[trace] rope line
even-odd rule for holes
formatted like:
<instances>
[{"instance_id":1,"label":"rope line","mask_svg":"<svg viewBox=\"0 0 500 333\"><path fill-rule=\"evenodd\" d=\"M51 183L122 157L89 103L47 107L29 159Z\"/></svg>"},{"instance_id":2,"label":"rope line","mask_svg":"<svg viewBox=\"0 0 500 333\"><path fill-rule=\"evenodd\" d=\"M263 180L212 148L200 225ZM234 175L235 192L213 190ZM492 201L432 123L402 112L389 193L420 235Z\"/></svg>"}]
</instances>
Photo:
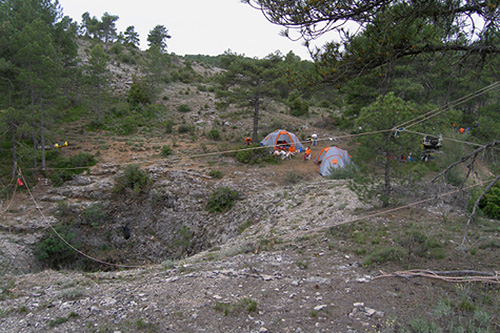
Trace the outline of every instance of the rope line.
<instances>
[{"instance_id":1,"label":"rope line","mask_svg":"<svg viewBox=\"0 0 500 333\"><path fill-rule=\"evenodd\" d=\"M0 212L0 216L3 216L5 214L12 204L14 200L18 186L18 184L14 179L13 181L15 185L14 190L15 191L13 191L11 199L6 208L4 209ZM10 186L10 184L6 186L6 187Z\"/></svg>"},{"instance_id":2,"label":"rope line","mask_svg":"<svg viewBox=\"0 0 500 333\"><path fill-rule=\"evenodd\" d=\"M438 115L447 111L453 107L457 106L466 102L472 99L482 95L489 91L494 89L500 87L500 80L494 83L482 88L475 92L460 98L452 102L444 108L440 107L412 119L403 123L397 126L392 129L395 130L399 128L410 127L414 126L420 123ZM420 118L424 118L420 120Z\"/></svg>"},{"instance_id":3,"label":"rope line","mask_svg":"<svg viewBox=\"0 0 500 333\"><path fill-rule=\"evenodd\" d=\"M441 138L444 140L451 141L468 145L481 147L485 146L485 144L481 144L465 141L458 140L450 138L444 137ZM403 132L407 132L410 133L425 136L430 134L428 134L419 132L405 129ZM434 134L433 136L435 136Z\"/></svg>"}]
</instances>

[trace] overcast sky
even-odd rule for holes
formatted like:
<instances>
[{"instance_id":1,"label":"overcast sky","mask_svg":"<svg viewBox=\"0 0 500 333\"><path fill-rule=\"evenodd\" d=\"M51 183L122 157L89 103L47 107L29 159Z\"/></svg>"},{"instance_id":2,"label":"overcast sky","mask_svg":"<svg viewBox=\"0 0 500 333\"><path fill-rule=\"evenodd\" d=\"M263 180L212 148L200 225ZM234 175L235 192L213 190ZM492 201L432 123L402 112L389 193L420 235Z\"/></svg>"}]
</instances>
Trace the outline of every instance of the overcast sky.
<instances>
[{"instance_id":1,"label":"overcast sky","mask_svg":"<svg viewBox=\"0 0 500 333\"><path fill-rule=\"evenodd\" d=\"M172 37L167 40L167 51L179 55L192 54L217 55L223 54L227 50L248 56L261 58L278 50L285 55L291 50L303 59L311 60L306 47L299 41L294 42L278 34L282 27L270 23L266 20L261 12L236 0L142 0L138 1L124 0L59 0L65 14L81 24L81 17L84 12L88 11L90 15L101 19L104 12L120 17L116 24L118 32L124 32L127 26L133 25L141 40L140 48L147 49L147 34L157 25L164 25ZM323 45L323 41L317 45Z\"/></svg>"}]
</instances>

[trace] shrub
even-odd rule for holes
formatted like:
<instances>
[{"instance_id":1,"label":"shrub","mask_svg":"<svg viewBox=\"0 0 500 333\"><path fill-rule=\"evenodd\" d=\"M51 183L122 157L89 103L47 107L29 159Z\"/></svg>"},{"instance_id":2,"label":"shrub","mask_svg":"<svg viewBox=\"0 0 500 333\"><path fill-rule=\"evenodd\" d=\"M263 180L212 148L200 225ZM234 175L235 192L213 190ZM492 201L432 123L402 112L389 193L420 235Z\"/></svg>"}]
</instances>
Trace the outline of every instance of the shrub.
<instances>
[{"instance_id":1,"label":"shrub","mask_svg":"<svg viewBox=\"0 0 500 333\"><path fill-rule=\"evenodd\" d=\"M207 137L212 140L217 141L219 141L221 138L221 136L218 130L216 129L212 129L207 133Z\"/></svg>"},{"instance_id":2,"label":"shrub","mask_svg":"<svg viewBox=\"0 0 500 333\"><path fill-rule=\"evenodd\" d=\"M290 114L294 116L307 116L309 113L309 103L298 96L297 98L293 99L289 104L290 110Z\"/></svg>"},{"instance_id":3,"label":"shrub","mask_svg":"<svg viewBox=\"0 0 500 333\"><path fill-rule=\"evenodd\" d=\"M110 53L114 53L114 54L118 55L122 52L123 48L123 45L119 43L114 43L111 47L109 51Z\"/></svg>"},{"instance_id":4,"label":"shrub","mask_svg":"<svg viewBox=\"0 0 500 333\"><path fill-rule=\"evenodd\" d=\"M165 157L166 157L173 154L173 152L172 148L168 145L164 146L163 146L161 150L161 155Z\"/></svg>"},{"instance_id":5,"label":"shrub","mask_svg":"<svg viewBox=\"0 0 500 333\"><path fill-rule=\"evenodd\" d=\"M317 105L320 107L326 108L330 108L331 105L329 101L325 99L324 99Z\"/></svg>"},{"instance_id":6,"label":"shrub","mask_svg":"<svg viewBox=\"0 0 500 333\"><path fill-rule=\"evenodd\" d=\"M343 179L352 179L356 177L359 171L354 165L355 164L349 164L344 167L338 168L330 168L330 175L326 178L338 180Z\"/></svg>"},{"instance_id":7,"label":"shrub","mask_svg":"<svg viewBox=\"0 0 500 333\"><path fill-rule=\"evenodd\" d=\"M85 167L90 167L96 164L96 161L94 155L85 152L81 152L68 158L60 156L55 155L52 167L59 170L50 171L47 176L51 181L54 186L62 186L64 182L72 179L73 175L81 173L88 169Z\"/></svg>"},{"instance_id":8,"label":"shrub","mask_svg":"<svg viewBox=\"0 0 500 333\"><path fill-rule=\"evenodd\" d=\"M184 113L187 112L191 111L191 110L190 106L185 104L182 104L177 107L177 111Z\"/></svg>"},{"instance_id":9,"label":"shrub","mask_svg":"<svg viewBox=\"0 0 500 333\"><path fill-rule=\"evenodd\" d=\"M206 205L206 209L210 212L214 213L219 212L225 212L234 206L235 202L239 199L239 193L236 191L228 187L220 187L213 192L209 200Z\"/></svg>"},{"instance_id":10,"label":"shrub","mask_svg":"<svg viewBox=\"0 0 500 333\"><path fill-rule=\"evenodd\" d=\"M105 127L104 123L101 122L96 120L91 120L85 127L85 129L88 131L96 132L97 131L104 129Z\"/></svg>"},{"instance_id":11,"label":"shrub","mask_svg":"<svg viewBox=\"0 0 500 333\"><path fill-rule=\"evenodd\" d=\"M52 229L47 229L42 237L35 245L35 254L38 260L40 260L51 268L58 269L71 265L77 258L77 253L72 249L57 235L56 235ZM65 240L77 248L79 245L74 243L75 235L70 229L68 225L60 223L58 223L53 226L55 231Z\"/></svg>"},{"instance_id":12,"label":"shrub","mask_svg":"<svg viewBox=\"0 0 500 333\"><path fill-rule=\"evenodd\" d=\"M89 207L82 211L81 216L85 223L92 225L93 227L97 227L103 224L106 219L107 215L105 211L102 203L96 203L89 206Z\"/></svg>"},{"instance_id":13,"label":"shrub","mask_svg":"<svg viewBox=\"0 0 500 333\"><path fill-rule=\"evenodd\" d=\"M496 183L483 197L479 203L479 207L486 216L490 218L500 220L500 184Z\"/></svg>"},{"instance_id":14,"label":"shrub","mask_svg":"<svg viewBox=\"0 0 500 333\"><path fill-rule=\"evenodd\" d=\"M403 247L410 253L420 257L429 258L444 258L444 252L441 244L436 238L432 237L428 237L422 233L418 231L409 231L398 243Z\"/></svg>"},{"instance_id":15,"label":"shrub","mask_svg":"<svg viewBox=\"0 0 500 333\"><path fill-rule=\"evenodd\" d=\"M185 124L178 126L178 133L181 134L190 133L194 133L195 131L195 130L194 126Z\"/></svg>"},{"instance_id":16,"label":"shrub","mask_svg":"<svg viewBox=\"0 0 500 333\"><path fill-rule=\"evenodd\" d=\"M128 190L132 190L134 194L138 195L142 192L146 192L150 185L151 181L147 172L143 170L137 165L128 165L124 170L123 174L115 178L115 182L113 190L118 193L123 192Z\"/></svg>"},{"instance_id":17,"label":"shrub","mask_svg":"<svg viewBox=\"0 0 500 333\"><path fill-rule=\"evenodd\" d=\"M249 312L256 312L257 310L257 302L249 298L245 298L240 301L239 302L240 307L244 307Z\"/></svg>"},{"instance_id":18,"label":"shrub","mask_svg":"<svg viewBox=\"0 0 500 333\"><path fill-rule=\"evenodd\" d=\"M116 118L122 117L128 115L130 112L130 104L127 102L121 102L114 104L111 108L111 114Z\"/></svg>"},{"instance_id":19,"label":"shrub","mask_svg":"<svg viewBox=\"0 0 500 333\"><path fill-rule=\"evenodd\" d=\"M61 186L67 181L71 180L73 175L73 173L67 170L60 170L53 172L49 172L48 177L51 181L53 186L57 187Z\"/></svg>"},{"instance_id":20,"label":"shrub","mask_svg":"<svg viewBox=\"0 0 500 333\"><path fill-rule=\"evenodd\" d=\"M382 247L384 248L379 248L372 252L366 257L364 258L363 263L365 265L370 265L376 263L380 264L391 261L401 261L406 258L408 254L404 249L397 247Z\"/></svg>"},{"instance_id":21,"label":"shrub","mask_svg":"<svg viewBox=\"0 0 500 333\"><path fill-rule=\"evenodd\" d=\"M286 174L283 180L283 184L287 185L292 185L300 183L304 181L305 179L304 175L298 173L290 172Z\"/></svg>"},{"instance_id":22,"label":"shrub","mask_svg":"<svg viewBox=\"0 0 500 333\"><path fill-rule=\"evenodd\" d=\"M222 171L218 170L212 170L207 174L211 177L216 179L220 179L224 176L223 175Z\"/></svg>"},{"instance_id":23,"label":"shrub","mask_svg":"<svg viewBox=\"0 0 500 333\"><path fill-rule=\"evenodd\" d=\"M70 167L75 168L88 167L92 166L96 164L95 156L91 154L86 152L82 152L77 154L70 157L69 160Z\"/></svg>"},{"instance_id":24,"label":"shrub","mask_svg":"<svg viewBox=\"0 0 500 333\"><path fill-rule=\"evenodd\" d=\"M236 160L242 163L247 164L260 164L265 162L270 163L275 163L279 160L274 159L272 155L270 155L266 149L258 149L260 146L256 143L249 146L240 147L240 150L236 154ZM254 149L245 149L247 148L256 148Z\"/></svg>"},{"instance_id":25,"label":"shrub","mask_svg":"<svg viewBox=\"0 0 500 333\"><path fill-rule=\"evenodd\" d=\"M133 82L133 83L130 88L127 101L131 104L134 105L145 104L149 104L151 101L151 95L148 90L146 86L141 82Z\"/></svg>"},{"instance_id":26,"label":"shrub","mask_svg":"<svg viewBox=\"0 0 500 333\"><path fill-rule=\"evenodd\" d=\"M129 135L134 133L137 132L138 124L136 119L132 116L128 116L124 118L123 119L119 127L118 134L123 135Z\"/></svg>"},{"instance_id":27,"label":"shrub","mask_svg":"<svg viewBox=\"0 0 500 333\"><path fill-rule=\"evenodd\" d=\"M173 132L173 129L174 121L170 119L164 122L163 123L165 129L165 133L169 134Z\"/></svg>"}]
</instances>

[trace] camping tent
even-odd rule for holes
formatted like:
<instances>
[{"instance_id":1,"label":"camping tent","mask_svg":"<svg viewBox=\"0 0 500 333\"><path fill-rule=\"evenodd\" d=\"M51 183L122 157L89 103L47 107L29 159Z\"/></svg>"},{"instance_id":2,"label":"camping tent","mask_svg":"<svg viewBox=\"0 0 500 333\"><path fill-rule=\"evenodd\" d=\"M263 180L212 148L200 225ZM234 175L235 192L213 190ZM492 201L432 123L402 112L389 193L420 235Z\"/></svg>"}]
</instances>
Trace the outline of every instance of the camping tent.
<instances>
[{"instance_id":1,"label":"camping tent","mask_svg":"<svg viewBox=\"0 0 500 333\"><path fill-rule=\"evenodd\" d=\"M275 150L280 144L282 142L287 142L285 143L293 149L291 150L303 151L305 150L304 146L300 142L296 136L296 135L288 131L279 129L267 135L260 143L260 145L265 146L273 146Z\"/></svg>"},{"instance_id":2,"label":"camping tent","mask_svg":"<svg viewBox=\"0 0 500 333\"><path fill-rule=\"evenodd\" d=\"M337 147L333 146L334 147L328 147L324 148L316 158L314 162L317 164L321 164L319 168L319 172L322 176L326 176L330 175L331 168L341 168L345 166L350 163L350 157L347 151L341 149Z\"/></svg>"}]
</instances>

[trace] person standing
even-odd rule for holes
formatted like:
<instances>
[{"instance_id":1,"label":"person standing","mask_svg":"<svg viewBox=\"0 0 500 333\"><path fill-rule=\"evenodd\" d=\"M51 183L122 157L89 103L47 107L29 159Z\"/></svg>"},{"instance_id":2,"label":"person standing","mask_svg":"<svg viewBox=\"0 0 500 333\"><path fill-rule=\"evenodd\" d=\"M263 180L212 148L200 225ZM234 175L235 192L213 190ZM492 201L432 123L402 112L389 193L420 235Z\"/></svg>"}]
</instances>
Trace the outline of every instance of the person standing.
<instances>
[{"instance_id":1,"label":"person standing","mask_svg":"<svg viewBox=\"0 0 500 333\"><path fill-rule=\"evenodd\" d=\"M312 139L312 146L317 146L318 140L317 142L318 138L318 135L315 133L311 135Z\"/></svg>"}]
</instances>

